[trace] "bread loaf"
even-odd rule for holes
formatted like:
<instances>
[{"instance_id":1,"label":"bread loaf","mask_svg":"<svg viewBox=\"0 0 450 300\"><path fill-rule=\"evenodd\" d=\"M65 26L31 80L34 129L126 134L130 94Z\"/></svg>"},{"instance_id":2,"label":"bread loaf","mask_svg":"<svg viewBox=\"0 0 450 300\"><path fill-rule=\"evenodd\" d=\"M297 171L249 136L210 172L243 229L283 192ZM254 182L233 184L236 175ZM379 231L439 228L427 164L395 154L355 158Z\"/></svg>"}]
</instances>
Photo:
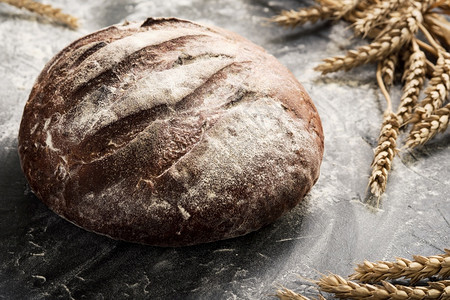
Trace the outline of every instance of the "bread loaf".
<instances>
[{"instance_id":1,"label":"bread loaf","mask_svg":"<svg viewBox=\"0 0 450 300\"><path fill-rule=\"evenodd\" d=\"M180 246L214 241L243 235L272 222L300 202L318 178L323 152L323 135L320 119L311 100L294 76L273 57L257 46L238 35L219 28L202 26L188 21L171 18L149 19L142 23L128 23L109 27L79 39L64 49L49 62L36 81L24 110L19 135L19 152L23 170L34 194L60 216L86 229L118 239L160 246Z\"/></svg>"}]
</instances>

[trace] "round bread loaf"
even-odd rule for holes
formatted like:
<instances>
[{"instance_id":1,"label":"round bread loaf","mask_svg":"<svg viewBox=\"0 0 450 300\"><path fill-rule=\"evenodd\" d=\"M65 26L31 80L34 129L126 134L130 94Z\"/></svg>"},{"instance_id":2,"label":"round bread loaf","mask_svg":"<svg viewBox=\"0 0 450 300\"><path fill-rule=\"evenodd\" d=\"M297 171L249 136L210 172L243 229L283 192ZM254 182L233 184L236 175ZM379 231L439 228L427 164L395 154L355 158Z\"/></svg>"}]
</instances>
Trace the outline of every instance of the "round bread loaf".
<instances>
[{"instance_id":1,"label":"round bread loaf","mask_svg":"<svg viewBox=\"0 0 450 300\"><path fill-rule=\"evenodd\" d=\"M323 152L323 134L320 119L311 100L295 77L272 56L259 47L238 35L219 28L202 26L188 21L171 18L149 19L142 23L127 23L107 28L81 38L64 49L50 61L37 79L25 108L19 134L19 151L22 167L33 192L57 214L86 229L118 239L160 246L180 246L214 241L243 235L272 222L300 202L318 178Z\"/></svg>"}]
</instances>

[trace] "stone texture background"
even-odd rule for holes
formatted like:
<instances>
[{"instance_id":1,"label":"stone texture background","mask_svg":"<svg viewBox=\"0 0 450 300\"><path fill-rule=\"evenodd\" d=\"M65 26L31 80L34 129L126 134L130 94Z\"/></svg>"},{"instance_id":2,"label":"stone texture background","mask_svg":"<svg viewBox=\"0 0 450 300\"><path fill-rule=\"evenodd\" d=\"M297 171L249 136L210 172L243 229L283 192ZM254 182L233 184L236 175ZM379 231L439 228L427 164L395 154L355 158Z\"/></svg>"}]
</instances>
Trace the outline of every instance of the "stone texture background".
<instances>
[{"instance_id":1,"label":"stone texture background","mask_svg":"<svg viewBox=\"0 0 450 300\"><path fill-rule=\"evenodd\" d=\"M311 284L297 276L317 278L318 272L330 271L345 275L351 273L355 263L364 259L379 260L402 256L410 258L412 254L432 255L450 247L450 184L448 163L450 138L449 133L440 135L426 146L413 151L403 150L396 159L381 209L375 212L365 205L368 174L384 107L384 101L374 79L374 66L366 66L350 72L322 77L312 69L322 58L343 53L343 49L363 43L353 38L345 23L322 23L289 30L267 24L266 19L283 9L309 5L309 1L227 0L145 0L91 1L50 0L46 1L80 18L83 26L77 32L53 25L25 11L0 3L0 299L272 299L278 284L309 295L315 291ZM319 181L302 204L277 222L259 231L240 238L185 248L157 248L115 241L83 230L60 218L43 205L30 191L20 168L17 152L17 133L23 108L35 79L48 60L73 40L95 30L126 20L142 20L150 16L173 16L223 27L236 32L264 47L290 69L303 84L319 109L325 132L325 153ZM392 93L398 96L401 88L397 85Z\"/></svg>"}]
</instances>

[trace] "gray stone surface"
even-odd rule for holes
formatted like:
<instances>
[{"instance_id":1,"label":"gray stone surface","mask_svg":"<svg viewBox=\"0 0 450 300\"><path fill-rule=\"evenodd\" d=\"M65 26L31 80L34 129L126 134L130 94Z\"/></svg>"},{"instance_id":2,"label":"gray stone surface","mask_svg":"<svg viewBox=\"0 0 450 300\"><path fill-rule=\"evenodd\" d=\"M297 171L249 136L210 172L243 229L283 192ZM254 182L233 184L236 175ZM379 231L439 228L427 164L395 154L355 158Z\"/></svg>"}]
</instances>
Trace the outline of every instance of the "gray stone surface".
<instances>
[{"instance_id":1,"label":"gray stone surface","mask_svg":"<svg viewBox=\"0 0 450 300\"><path fill-rule=\"evenodd\" d=\"M317 271L350 274L355 263L364 259L377 260L417 254L432 255L450 247L450 220L449 133L442 134L426 146L414 151L402 151L396 159L381 209L375 212L364 204L372 154L381 121L384 101L375 84L373 66L363 67L351 72L322 77L311 69L323 58L342 53L344 48L359 44L346 29L347 24L339 23L331 27L323 23L292 30L287 30L266 24L264 20L282 9L303 6L308 2L252 0L153 0L83 1L55 0L49 2L81 18L83 27L77 32L58 26L54 26L30 13L0 3L0 299L272 299L277 285L284 285L298 292L315 293L311 284L297 276L318 278ZM236 32L264 47L290 69L303 84L315 102L321 116L325 133L325 152L320 179L305 201L285 217L261 230L240 238L185 248L158 248L116 241L85 231L60 218L43 205L29 190L20 168L17 152L17 133L23 108L34 81L46 62L71 41L90 32L124 20L142 20L149 16L174 16L223 27ZM399 95L399 86L392 93Z\"/></svg>"}]
</instances>

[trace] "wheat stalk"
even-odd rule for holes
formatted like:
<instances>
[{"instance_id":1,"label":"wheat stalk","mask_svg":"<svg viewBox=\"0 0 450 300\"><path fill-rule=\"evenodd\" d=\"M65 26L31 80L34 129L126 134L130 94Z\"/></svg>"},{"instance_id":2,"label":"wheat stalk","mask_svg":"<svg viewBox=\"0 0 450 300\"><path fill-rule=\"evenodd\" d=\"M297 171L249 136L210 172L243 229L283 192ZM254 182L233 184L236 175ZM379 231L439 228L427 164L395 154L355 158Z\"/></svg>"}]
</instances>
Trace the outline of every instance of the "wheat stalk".
<instances>
[{"instance_id":1,"label":"wheat stalk","mask_svg":"<svg viewBox=\"0 0 450 300\"><path fill-rule=\"evenodd\" d=\"M422 279L428 278L433 276L437 276L442 279L450 277L450 249L445 249L445 254L431 256L427 257L416 255L412 261L404 258L397 258L395 262L383 261L373 262L365 261L361 264L358 264L353 274L349 276L349 280L356 280L367 283L374 283L386 280L404 278L411 279L411 282L414 283Z\"/></svg>"},{"instance_id":2,"label":"wheat stalk","mask_svg":"<svg viewBox=\"0 0 450 300\"><path fill-rule=\"evenodd\" d=\"M293 10L287 11L283 11L278 15L270 19L270 21L278 24L285 27L293 27L304 24L308 22L314 23L320 20L330 19L333 15L333 11L326 7L315 6L313 7L304 8L297 11Z\"/></svg>"},{"instance_id":3,"label":"wheat stalk","mask_svg":"<svg viewBox=\"0 0 450 300\"><path fill-rule=\"evenodd\" d=\"M444 132L448 127L450 115L450 103L441 108L433 112L433 114L421 120L420 122L416 123L412 129L406 142L406 147L413 148L419 145L423 145L438 133L440 132Z\"/></svg>"},{"instance_id":4,"label":"wheat stalk","mask_svg":"<svg viewBox=\"0 0 450 300\"><path fill-rule=\"evenodd\" d=\"M382 285L375 285L359 283L347 280L338 275L330 274L329 276L324 276L317 281L317 284L323 292L333 293L337 298L346 299L369 299L373 300L384 299L400 299L404 300L415 299L450 299L450 280L446 281L441 281L430 283L428 287L409 287L398 285L394 285L385 281L381 281Z\"/></svg>"},{"instance_id":5,"label":"wheat stalk","mask_svg":"<svg viewBox=\"0 0 450 300\"><path fill-rule=\"evenodd\" d=\"M371 44L357 48L359 49L348 51L345 56L337 56L323 60L325 61L314 69L321 72L324 74L341 70L348 70L366 63L377 61L385 58L391 54L399 50L401 47L409 42L417 31L419 27L417 26L423 21L421 10L421 8L417 6L409 6L405 12L392 20L388 26L389 30L384 30Z\"/></svg>"},{"instance_id":6,"label":"wheat stalk","mask_svg":"<svg viewBox=\"0 0 450 300\"><path fill-rule=\"evenodd\" d=\"M414 38L411 43L411 52L405 66L405 70L402 78L404 82L403 92L401 97L399 106L397 110L397 117L400 125L403 125L405 121L409 119L413 110L413 108L416 104L426 76L426 57L417 44Z\"/></svg>"},{"instance_id":7,"label":"wheat stalk","mask_svg":"<svg viewBox=\"0 0 450 300\"><path fill-rule=\"evenodd\" d=\"M396 142L400 125L398 121L397 115L392 112L392 106L390 97L382 78L382 68L383 64L379 62L377 70L377 81L387 103L387 108L384 114L383 122L378 141L378 144L374 151L374 158L371 166L372 168L372 172L369 180L369 184L371 191L371 193L380 198L385 191L389 172L391 168L393 159L397 151L396 146Z\"/></svg>"},{"instance_id":8,"label":"wheat stalk","mask_svg":"<svg viewBox=\"0 0 450 300\"><path fill-rule=\"evenodd\" d=\"M0 1L14 6L20 8L24 8L30 11L49 18L55 21L66 25L72 29L78 28L78 22L77 18L67 14L61 12L61 9L55 8L50 5L40 3L35 1L29 0L0 0Z\"/></svg>"}]
</instances>

